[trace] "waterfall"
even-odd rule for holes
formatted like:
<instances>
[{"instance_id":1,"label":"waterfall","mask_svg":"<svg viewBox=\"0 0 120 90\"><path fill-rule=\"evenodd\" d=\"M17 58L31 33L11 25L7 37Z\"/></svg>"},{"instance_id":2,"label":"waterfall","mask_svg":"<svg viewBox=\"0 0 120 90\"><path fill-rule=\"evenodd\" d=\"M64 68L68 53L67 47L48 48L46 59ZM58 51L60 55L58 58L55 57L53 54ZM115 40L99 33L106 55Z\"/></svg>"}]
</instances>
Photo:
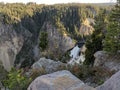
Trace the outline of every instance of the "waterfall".
<instances>
[{"instance_id":1,"label":"waterfall","mask_svg":"<svg viewBox=\"0 0 120 90\"><path fill-rule=\"evenodd\" d=\"M80 49L78 46L78 45L74 47L70 52L70 57L74 58L74 59L79 55Z\"/></svg>"},{"instance_id":2,"label":"waterfall","mask_svg":"<svg viewBox=\"0 0 120 90\"><path fill-rule=\"evenodd\" d=\"M77 45L70 51L70 56L71 58L69 62L67 63L72 65L76 64L74 63L81 64L84 62L85 58L85 56L82 52L83 45L81 48Z\"/></svg>"}]
</instances>

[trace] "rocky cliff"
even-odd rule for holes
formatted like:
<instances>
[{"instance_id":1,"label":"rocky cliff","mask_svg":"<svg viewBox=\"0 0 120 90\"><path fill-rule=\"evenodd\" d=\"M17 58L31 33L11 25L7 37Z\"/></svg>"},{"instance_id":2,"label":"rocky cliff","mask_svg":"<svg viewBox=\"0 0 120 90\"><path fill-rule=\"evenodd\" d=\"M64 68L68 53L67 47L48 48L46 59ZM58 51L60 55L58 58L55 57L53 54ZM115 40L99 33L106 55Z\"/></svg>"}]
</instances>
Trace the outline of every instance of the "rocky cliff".
<instances>
[{"instance_id":1,"label":"rocky cliff","mask_svg":"<svg viewBox=\"0 0 120 90\"><path fill-rule=\"evenodd\" d=\"M31 35L31 33L23 28L24 27L20 27L19 30L20 32L18 33L13 27L13 25L10 25L4 24L0 22L0 59L3 64L4 67L8 72L12 66L13 67L15 59L16 59L16 56L20 51L24 43Z\"/></svg>"},{"instance_id":2,"label":"rocky cliff","mask_svg":"<svg viewBox=\"0 0 120 90\"><path fill-rule=\"evenodd\" d=\"M38 44L39 40L38 37L40 36L36 36L36 34L32 32L30 32L30 30L25 27L23 26L25 25L19 25L19 27L17 27L17 29L12 25L5 24L1 23L0 30L1 37L0 40L0 54L1 60L5 69L9 71L11 69L9 68L14 66L14 61L18 66L22 63L28 63L28 62L32 63L32 61L36 60L40 57ZM41 30L44 30L42 29L46 28L46 32L48 33L48 42L49 40L48 46L50 47L46 48L50 51L49 52L56 56L65 53L65 52L73 47L74 47L75 43L71 37L67 36L67 34L62 34L58 31L60 30L59 28L55 28L54 26L48 23L47 24L45 23Z\"/></svg>"},{"instance_id":3,"label":"rocky cliff","mask_svg":"<svg viewBox=\"0 0 120 90\"><path fill-rule=\"evenodd\" d=\"M0 41L0 59L2 62L5 69L9 71L12 66L13 68L14 64L19 64L32 61L31 59L36 60L38 59L40 55L39 56L38 37L35 38L35 33L32 33L27 29L21 25L17 29L12 25L5 24L1 23L0 26L0 32L1 36ZM48 46L49 52L53 52L53 54L60 53L60 54L63 53L74 46L75 43L73 41L70 37L66 36L63 35L59 33L57 29L49 24L46 25L48 26L43 26L43 28L47 28L48 38L49 44ZM35 39L36 41L36 42L34 41ZM27 60L30 59L29 61Z\"/></svg>"},{"instance_id":4,"label":"rocky cliff","mask_svg":"<svg viewBox=\"0 0 120 90\"><path fill-rule=\"evenodd\" d=\"M48 42L47 53L47 57L48 55L50 59L51 58L50 55L54 57L54 59L58 60L58 58L62 55L68 50L74 47L75 43L75 41L69 36L65 33L60 32L62 31L61 28L55 26L49 22L45 22L41 29L41 31L46 31L48 35Z\"/></svg>"},{"instance_id":5,"label":"rocky cliff","mask_svg":"<svg viewBox=\"0 0 120 90\"><path fill-rule=\"evenodd\" d=\"M61 60L58 58L61 58L66 51L74 47L75 43L75 41L79 40L80 41L81 40L80 35L87 35L92 33L92 29L93 29L90 23L94 15L90 12L98 12L93 8L91 11L91 6L89 10L87 6L86 6L82 8L75 4L71 5L57 5L53 6L30 4L26 5L22 4L7 4L9 5L2 4L3 9L0 7L0 34L0 59L2 62L5 69L9 71L11 67L15 66L19 67L23 67L30 66L32 65L34 61L38 60L41 56L45 54L46 57L51 58L53 57L54 60ZM40 34L38 34L42 31L45 31L48 35L48 47L46 48L46 52L45 52L40 51L39 46L39 40ZM86 20L84 19L88 17L90 17L90 18ZM21 6L21 10L17 9L15 8L20 8ZM8 9L10 12L9 14L7 11ZM86 16L85 18L84 16L85 14ZM88 10L88 12L85 11ZM82 23L83 20L83 25Z\"/></svg>"},{"instance_id":6,"label":"rocky cliff","mask_svg":"<svg viewBox=\"0 0 120 90\"><path fill-rule=\"evenodd\" d=\"M91 26L95 24L94 19L90 18L86 18L84 22L82 23L80 28L79 31L82 36L87 36L92 34L94 30L95 29Z\"/></svg>"}]
</instances>

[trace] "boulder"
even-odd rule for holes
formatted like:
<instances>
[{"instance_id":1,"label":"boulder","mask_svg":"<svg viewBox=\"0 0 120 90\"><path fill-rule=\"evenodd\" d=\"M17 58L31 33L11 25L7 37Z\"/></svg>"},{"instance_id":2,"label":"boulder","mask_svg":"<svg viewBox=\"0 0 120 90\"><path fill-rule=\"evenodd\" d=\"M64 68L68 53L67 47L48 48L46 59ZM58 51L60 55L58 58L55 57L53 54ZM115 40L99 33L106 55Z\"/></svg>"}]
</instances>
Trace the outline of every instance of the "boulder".
<instances>
[{"instance_id":1,"label":"boulder","mask_svg":"<svg viewBox=\"0 0 120 90\"><path fill-rule=\"evenodd\" d=\"M116 55L110 55L108 54L104 51L99 51L94 54L95 59L94 66L98 66L103 67L111 71L119 71L120 69L120 56Z\"/></svg>"},{"instance_id":2,"label":"boulder","mask_svg":"<svg viewBox=\"0 0 120 90\"><path fill-rule=\"evenodd\" d=\"M120 90L120 71L115 74L102 85L96 88L98 90Z\"/></svg>"},{"instance_id":3,"label":"boulder","mask_svg":"<svg viewBox=\"0 0 120 90\"><path fill-rule=\"evenodd\" d=\"M95 89L91 87L86 85L80 80L70 73L69 71L64 70L62 71L54 72L54 73L41 76L35 79L29 86L27 90L95 90Z\"/></svg>"},{"instance_id":4,"label":"boulder","mask_svg":"<svg viewBox=\"0 0 120 90\"><path fill-rule=\"evenodd\" d=\"M32 69L40 69L44 68L46 72L47 73L51 73L62 69L63 67L63 69L67 66L65 64L59 61L55 61L50 59L42 58L39 59L39 60L32 65Z\"/></svg>"},{"instance_id":5,"label":"boulder","mask_svg":"<svg viewBox=\"0 0 120 90\"><path fill-rule=\"evenodd\" d=\"M106 59L108 56L106 52L103 51L99 51L95 53L94 56L95 57L94 66L99 66L103 64L106 60Z\"/></svg>"}]
</instances>

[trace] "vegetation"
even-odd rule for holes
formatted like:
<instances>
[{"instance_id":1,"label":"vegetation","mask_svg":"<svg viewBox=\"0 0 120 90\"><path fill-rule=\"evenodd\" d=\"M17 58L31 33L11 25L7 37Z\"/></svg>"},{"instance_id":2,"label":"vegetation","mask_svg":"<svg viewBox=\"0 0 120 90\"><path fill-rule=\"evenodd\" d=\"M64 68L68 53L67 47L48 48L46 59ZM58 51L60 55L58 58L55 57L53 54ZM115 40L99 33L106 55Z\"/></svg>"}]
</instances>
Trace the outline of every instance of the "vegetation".
<instances>
[{"instance_id":1,"label":"vegetation","mask_svg":"<svg viewBox=\"0 0 120 90\"><path fill-rule=\"evenodd\" d=\"M76 65L68 67L68 70L72 72L72 74L73 74L81 80L85 82L85 83L89 83L94 84L97 86L103 84L106 79L111 77L115 72L116 71L109 71L108 69L101 67L92 67L84 65L85 66L81 65L77 65L76 63Z\"/></svg>"},{"instance_id":2,"label":"vegetation","mask_svg":"<svg viewBox=\"0 0 120 90\"><path fill-rule=\"evenodd\" d=\"M40 5L33 3L24 4L20 3L8 4L10 3L4 4L5 3L0 3L0 20L4 22L5 23L9 24L13 24L17 23L22 22L23 26L28 29L31 31L29 32L33 32L33 25L29 24L33 21L27 21L27 19L32 19L38 27L38 30L40 30L45 21L49 22L48 21L57 27L59 27L61 30L61 32L65 32L66 33L75 39L79 38L80 37L79 33L79 29L81 25L82 22L87 18L94 18L95 15L98 14L99 11L103 6L102 7L97 5L87 4L66 4L60 5L62 4L56 5ZM107 10L108 9L110 8L106 6Z\"/></svg>"},{"instance_id":3,"label":"vegetation","mask_svg":"<svg viewBox=\"0 0 120 90\"><path fill-rule=\"evenodd\" d=\"M31 78L26 78L28 77L24 76L22 70L17 70L13 68L8 74L6 80L4 80L4 85L5 87L10 89L11 90L26 90L28 86L31 81Z\"/></svg>"},{"instance_id":4,"label":"vegetation","mask_svg":"<svg viewBox=\"0 0 120 90\"><path fill-rule=\"evenodd\" d=\"M26 4L20 3L15 3L11 4L7 3L8 4L0 3L0 13L1 13L3 17L3 21L6 23L7 23L11 24L16 23L21 21L21 18L25 17L24 16L28 17L32 17L36 9L37 9L43 6L44 5L38 5L34 3L29 3L25 5Z\"/></svg>"},{"instance_id":5,"label":"vegetation","mask_svg":"<svg viewBox=\"0 0 120 90\"><path fill-rule=\"evenodd\" d=\"M103 49L102 42L102 41L104 38L104 33L106 29L105 30L106 26L106 20L105 22L106 11L105 10L101 10L101 11L97 17L96 16L95 21L96 19L94 27L95 30L89 39L87 40L85 45L87 49L85 52L85 60L84 64L89 65L93 64L91 65L93 65L94 61L94 54L95 52Z\"/></svg>"},{"instance_id":6,"label":"vegetation","mask_svg":"<svg viewBox=\"0 0 120 90\"><path fill-rule=\"evenodd\" d=\"M40 35L40 41L39 46L41 50L45 50L47 48L48 44L48 36L47 32L41 32Z\"/></svg>"},{"instance_id":7,"label":"vegetation","mask_svg":"<svg viewBox=\"0 0 120 90\"><path fill-rule=\"evenodd\" d=\"M110 13L108 20L107 31L106 36L104 42L104 50L110 53L116 53L120 51L120 0L118 0L118 2L115 6Z\"/></svg>"},{"instance_id":8,"label":"vegetation","mask_svg":"<svg viewBox=\"0 0 120 90\"><path fill-rule=\"evenodd\" d=\"M66 63L70 60L70 52L68 51L63 55L61 56L59 60L61 60L61 62Z\"/></svg>"}]
</instances>

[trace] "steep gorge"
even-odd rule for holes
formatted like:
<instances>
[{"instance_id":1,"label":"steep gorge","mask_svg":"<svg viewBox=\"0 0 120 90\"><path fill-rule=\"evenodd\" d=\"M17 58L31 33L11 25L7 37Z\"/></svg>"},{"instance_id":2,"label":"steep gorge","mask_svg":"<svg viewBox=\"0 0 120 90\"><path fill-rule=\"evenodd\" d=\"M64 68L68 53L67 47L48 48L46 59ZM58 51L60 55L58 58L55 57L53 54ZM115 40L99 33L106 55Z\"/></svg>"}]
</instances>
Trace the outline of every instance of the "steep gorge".
<instances>
[{"instance_id":1,"label":"steep gorge","mask_svg":"<svg viewBox=\"0 0 120 90\"><path fill-rule=\"evenodd\" d=\"M82 25L82 22L88 18L94 18L96 12L97 15L98 11L95 8L89 5L81 6L78 4L58 5L53 5L55 6L49 5L42 5L30 4L26 5L22 4L18 5L14 4L6 4L8 5L3 5L3 10L7 7L10 12L14 14L11 14L7 13L1 10L1 7L0 10L0 14L1 12L0 19L1 22L0 27L0 54L1 60L5 68L5 69L9 71L11 67L16 66L20 67L24 67L32 65L34 61L38 60L41 56L42 52L39 47L39 33L43 31L47 33L48 35L48 46L46 49L46 57L51 58L53 57L55 60L59 60L59 58L68 50L75 46L75 41L80 41L81 39L81 34L83 35L82 36L90 33L91 35L92 30L90 26L91 25ZM24 11L24 6L25 8L25 12L29 14L21 15L23 14L22 10ZM21 11L16 9L15 7L20 8L18 7L22 7ZM18 12L17 15L13 13ZM88 30L84 32L85 31L83 30ZM81 31L82 28L83 31Z\"/></svg>"}]
</instances>

